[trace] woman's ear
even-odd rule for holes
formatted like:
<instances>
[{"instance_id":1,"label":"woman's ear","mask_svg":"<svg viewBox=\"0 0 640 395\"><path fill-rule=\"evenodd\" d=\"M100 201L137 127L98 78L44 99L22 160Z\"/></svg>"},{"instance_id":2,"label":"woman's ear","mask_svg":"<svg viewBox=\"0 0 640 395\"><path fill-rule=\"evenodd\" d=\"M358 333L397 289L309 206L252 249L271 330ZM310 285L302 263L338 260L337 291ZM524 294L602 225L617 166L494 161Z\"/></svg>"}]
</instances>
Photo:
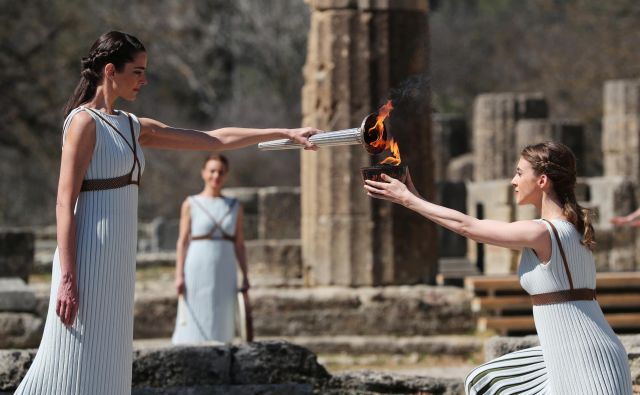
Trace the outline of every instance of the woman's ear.
<instances>
[{"instance_id":1,"label":"woman's ear","mask_svg":"<svg viewBox=\"0 0 640 395\"><path fill-rule=\"evenodd\" d=\"M551 188L551 182L547 175L543 174L541 175L540 175L537 181L538 186L539 186L542 190L547 191L550 186Z\"/></svg>"},{"instance_id":2,"label":"woman's ear","mask_svg":"<svg viewBox=\"0 0 640 395\"><path fill-rule=\"evenodd\" d=\"M114 75L116 70L114 65L111 63L109 63L104 66L104 76L107 78L112 78Z\"/></svg>"}]
</instances>

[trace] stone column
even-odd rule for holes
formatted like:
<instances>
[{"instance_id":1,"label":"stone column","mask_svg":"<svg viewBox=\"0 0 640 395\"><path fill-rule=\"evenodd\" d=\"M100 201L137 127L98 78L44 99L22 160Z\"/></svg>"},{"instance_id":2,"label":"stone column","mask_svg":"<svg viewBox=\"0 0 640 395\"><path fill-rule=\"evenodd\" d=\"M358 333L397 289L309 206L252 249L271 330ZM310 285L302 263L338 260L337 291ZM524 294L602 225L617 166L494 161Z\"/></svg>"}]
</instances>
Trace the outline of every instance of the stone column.
<instances>
[{"instance_id":1,"label":"stone column","mask_svg":"<svg viewBox=\"0 0 640 395\"><path fill-rule=\"evenodd\" d=\"M602 134L603 168L605 177L610 178L620 176L632 183L635 191L631 207L626 207L625 211L618 207L617 215L624 215L638 207L637 199L640 194L640 79L633 79L629 80L614 80L605 82L604 91L603 129ZM635 228L631 229L614 228L612 237L618 240L623 240L623 233L630 233L627 237L627 246L635 248L635 252L640 252L640 233ZM616 264L615 268L640 266L638 255L633 253L628 257L615 257L613 253L608 259L614 260L629 261L624 264ZM624 251L619 247L615 253ZM615 270L612 266L611 270Z\"/></svg>"},{"instance_id":2,"label":"stone column","mask_svg":"<svg viewBox=\"0 0 640 395\"><path fill-rule=\"evenodd\" d=\"M604 109L602 141L604 176L627 176L637 183L640 181L640 79L635 80L622 80L606 81L604 89Z\"/></svg>"},{"instance_id":3,"label":"stone column","mask_svg":"<svg viewBox=\"0 0 640 395\"><path fill-rule=\"evenodd\" d=\"M479 95L474 102L473 121L474 182L512 177L518 157L518 151L516 145L516 135L515 130L517 121L521 119L535 119L546 118L548 114L547 104L543 95L538 93L492 93Z\"/></svg>"},{"instance_id":4,"label":"stone column","mask_svg":"<svg viewBox=\"0 0 640 395\"><path fill-rule=\"evenodd\" d=\"M372 164L374 159L360 146L341 147L322 148L317 152L303 152L301 163L303 260L308 283L314 285L372 285L432 282L435 276L437 255L435 226L400 206L370 199L363 192L360 167ZM307 0L312 10L307 59L304 71L305 83L303 90L303 124L333 130L359 126L363 118L386 101L391 91L412 75L428 75L428 39L427 0L366 1L346 0ZM426 87L418 95L427 99L419 103L419 112L397 107L392 115L391 129L399 144L403 162L409 165L414 182L422 192L430 193L433 181L431 157L429 92Z\"/></svg>"}]
</instances>

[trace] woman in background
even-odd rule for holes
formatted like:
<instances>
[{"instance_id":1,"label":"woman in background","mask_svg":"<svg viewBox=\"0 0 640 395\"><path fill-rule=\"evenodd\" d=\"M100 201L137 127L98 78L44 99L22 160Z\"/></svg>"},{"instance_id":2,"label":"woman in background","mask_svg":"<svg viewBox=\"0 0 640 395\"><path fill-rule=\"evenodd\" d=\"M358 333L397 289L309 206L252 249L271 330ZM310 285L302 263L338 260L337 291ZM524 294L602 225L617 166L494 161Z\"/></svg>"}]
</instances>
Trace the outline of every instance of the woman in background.
<instances>
[{"instance_id":1,"label":"woman in background","mask_svg":"<svg viewBox=\"0 0 640 395\"><path fill-rule=\"evenodd\" d=\"M178 304L177 320L171 342L175 344L209 341L232 342L235 330L235 310L237 298L237 279L236 262L242 274L242 291L247 291L249 287L243 231L243 210L237 199L222 196L221 191L229 171L229 162L224 155L211 154L205 159L201 171L204 187L199 194L188 197L182 204L180 220L180 229L176 249L177 253L176 272L176 290L182 302Z\"/></svg>"}]
</instances>

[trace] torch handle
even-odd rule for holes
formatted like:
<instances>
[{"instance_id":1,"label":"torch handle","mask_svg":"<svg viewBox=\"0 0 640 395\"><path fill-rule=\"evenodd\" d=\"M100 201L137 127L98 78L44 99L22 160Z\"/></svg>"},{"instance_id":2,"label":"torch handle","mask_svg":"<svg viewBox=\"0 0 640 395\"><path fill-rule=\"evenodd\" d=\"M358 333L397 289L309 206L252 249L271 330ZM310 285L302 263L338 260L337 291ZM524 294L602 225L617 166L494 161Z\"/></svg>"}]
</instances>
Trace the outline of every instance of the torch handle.
<instances>
[{"instance_id":1,"label":"torch handle","mask_svg":"<svg viewBox=\"0 0 640 395\"><path fill-rule=\"evenodd\" d=\"M318 146L356 145L363 143L362 133L360 128L353 128L343 130L319 133L314 135L309 138L310 142ZM260 143L258 144L258 148L263 151L272 150L297 149L304 147L303 145L288 139L281 139Z\"/></svg>"}]
</instances>

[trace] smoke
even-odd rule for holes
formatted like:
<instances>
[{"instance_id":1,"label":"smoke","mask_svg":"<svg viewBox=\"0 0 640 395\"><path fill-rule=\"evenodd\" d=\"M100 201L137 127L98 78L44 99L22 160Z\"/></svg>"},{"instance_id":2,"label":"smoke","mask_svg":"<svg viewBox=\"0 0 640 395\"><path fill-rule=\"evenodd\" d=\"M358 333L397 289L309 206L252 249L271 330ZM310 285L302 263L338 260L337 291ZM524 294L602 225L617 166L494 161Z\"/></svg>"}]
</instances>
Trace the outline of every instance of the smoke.
<instances>
[{"instance_id":1,"label":"smoke","mask_svg":"<svg viewBox=\"0 0 640 395\"><path fill-rule=\"evenodd\" d=\"M416 74L403 81L399 86L391 91L389 97L392 101L397 115L408 116L414 116L430 110L430 79L427 74Z\"/></svg>"}]
</instances>

